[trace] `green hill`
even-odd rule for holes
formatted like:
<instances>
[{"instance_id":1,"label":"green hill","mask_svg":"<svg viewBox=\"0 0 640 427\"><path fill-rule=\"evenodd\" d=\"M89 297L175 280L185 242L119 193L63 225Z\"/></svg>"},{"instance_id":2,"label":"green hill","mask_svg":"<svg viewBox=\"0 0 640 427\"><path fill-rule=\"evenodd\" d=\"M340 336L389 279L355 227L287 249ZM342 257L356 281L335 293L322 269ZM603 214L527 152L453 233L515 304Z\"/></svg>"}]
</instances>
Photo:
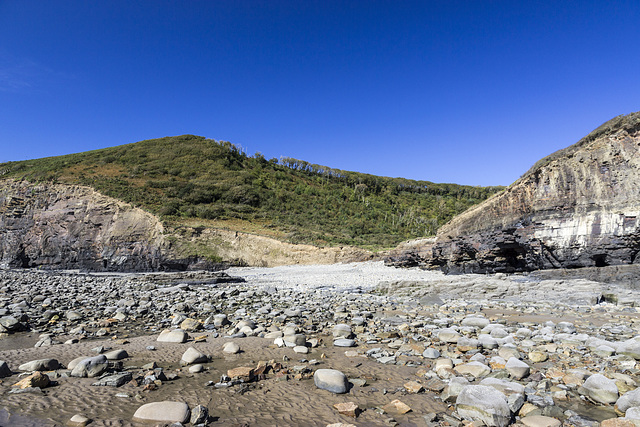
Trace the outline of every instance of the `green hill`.
<instances>
[{"instance_id":1,"label":"green hill","mask_svg":"<svg viewBox=\"0 0 640 427\"><path fill-rule=\"evenodd\" d=\"M434 235L439 227L454 216L501 190L504 187L476 187L383 177L334 169L289 158L267 160L260 153L250 156L233 144L190 135L149 140L105 149L62 156L0 164L0 177L22 179L34 182L56 182L87 185L106 195L120 199L159 215L167 225L178 228L183 225L226 228L263 234L295 243L309 243L317 245L351 245L371 249L389 248L404 240Z\"/></svg>"}]
</instances>

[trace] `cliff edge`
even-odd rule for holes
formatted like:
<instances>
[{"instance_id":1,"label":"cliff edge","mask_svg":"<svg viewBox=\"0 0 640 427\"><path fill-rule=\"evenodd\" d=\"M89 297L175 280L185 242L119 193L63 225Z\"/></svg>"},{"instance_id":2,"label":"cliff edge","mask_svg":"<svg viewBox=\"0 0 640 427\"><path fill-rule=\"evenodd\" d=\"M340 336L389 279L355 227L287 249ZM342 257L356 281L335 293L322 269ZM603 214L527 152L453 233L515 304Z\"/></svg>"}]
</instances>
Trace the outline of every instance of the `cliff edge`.
<instances>
[{"instance_id":1,"label":"cliff edge","mask_svg":"<svg viewBox=\"0 0 640 427\"><path fill-rule=\"evenodd\" d=\"M542 269L592 267L640 263L638 256L640 249L640 111L608 121L578 142L541 160L508 188L451 220L438 231L437 238L428 255L422 257L422 264L429 267L439 267L448 273L483 273L529 271Z\"/></svg>"}]
</instances>

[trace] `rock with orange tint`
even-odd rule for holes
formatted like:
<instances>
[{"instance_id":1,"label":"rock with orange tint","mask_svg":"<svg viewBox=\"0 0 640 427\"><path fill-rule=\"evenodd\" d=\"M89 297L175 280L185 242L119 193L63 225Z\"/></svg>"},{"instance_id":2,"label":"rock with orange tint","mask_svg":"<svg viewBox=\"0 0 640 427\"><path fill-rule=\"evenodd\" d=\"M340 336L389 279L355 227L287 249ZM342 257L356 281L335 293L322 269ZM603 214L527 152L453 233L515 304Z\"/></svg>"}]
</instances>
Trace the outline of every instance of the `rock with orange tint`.
<instances>
[{"instance_id":1,"label":"rock with orange tint","mask_svg":"<svg viewBox=\"0 0 640 427\"><path fill-rule=\"evenodd\" d=\"M47 387L50 383L50 378L45 374L37 371L13 385L13 387L18 387L22 389L35 387L42 388Z\"/></svg>"},{"instance_id":2,"label":"rock with orange tint","mask_svg":"<svg viewBox=\"0 0 640 427\"><path fill-rule=\"evenodd\" d=\"M411 411L411 409L409 406L397 399L387 404L382 407L385 413L401 415Z\"/></svg>"},{"instance_id":3,"label":"rock with orange tint","mask_svg":"<svg viewBox=\"0 0 640 427\"><path fill-rule=\"evenodd\" d=\"M361 411L358 405L353 402L346 402L344 403L338 403L333 405L336 410L340 413L347 416L355 418L358 416Z\"/></svg>"}]
</instances>

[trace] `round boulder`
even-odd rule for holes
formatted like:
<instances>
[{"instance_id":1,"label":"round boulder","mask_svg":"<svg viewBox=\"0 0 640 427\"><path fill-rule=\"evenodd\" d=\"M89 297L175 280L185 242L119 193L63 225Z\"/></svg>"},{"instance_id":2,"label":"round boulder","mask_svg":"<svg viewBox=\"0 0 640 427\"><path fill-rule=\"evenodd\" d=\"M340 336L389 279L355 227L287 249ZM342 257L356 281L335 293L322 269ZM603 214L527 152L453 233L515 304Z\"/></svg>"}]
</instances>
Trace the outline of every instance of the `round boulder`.
<instances>
[{"instance_id":1,"label":"round boulder","mask_svg":"<svg viewBox=\"0 0 640 427\"><path fill-rule=\"evenodd\" d=\"M608 378L601 374L593 374L583 384L582 388L590 398L599 403L608 404L616 402L618 399L618 389L614 380Z\"/></svg>"},{"instance_id":2,"label":"round boulder","mask_svg":"<svg viewBox=\"0 0 640 427\"><path fill-rule=\"evenodd\" d=\"M338 394L346 393L348 390L348 381L345 375L340 371L332 369L318 369L314 374L314 383L318 388Z\"/></svg>"},{"instance_id":3,"label":"round boulder","mask_svg":"<svg viewBox=\"0 0 640 427\"><path fill-rule=\"evenodd\" d=\"M508 425L511 419L511 412L508 406L507 399L504 394L492 387L480 385L470 385L463 388L456 400L456 409L459 415L467 420L474 421L478 420L489 426L503 427Z\"/></svg>"}]
</instances>

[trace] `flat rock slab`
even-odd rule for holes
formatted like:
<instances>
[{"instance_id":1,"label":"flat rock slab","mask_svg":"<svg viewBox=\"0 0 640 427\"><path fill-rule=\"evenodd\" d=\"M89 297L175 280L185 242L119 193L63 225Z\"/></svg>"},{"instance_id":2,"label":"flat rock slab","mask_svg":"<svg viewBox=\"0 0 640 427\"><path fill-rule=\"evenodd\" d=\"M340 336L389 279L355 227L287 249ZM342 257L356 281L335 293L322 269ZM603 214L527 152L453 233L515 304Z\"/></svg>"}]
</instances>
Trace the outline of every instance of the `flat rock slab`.
<instances>
[{"instance_id":1,"label":"flat rock slab","mask_svg":"<svg viewBox=\"0 0 640 427\"><path fill-rule=\"evenodd\" d=\"M134 414L133 421L144 422L175 423L177 422L185 424L190 418L190 411L188 405L182 402L162 401L164 402L155 402L146 404L140 407Z\"/></svg>"},{"instance_id":2,"label":"flat rock slab","mask_svg":"<svg viewBox=\"0 0 640 427\"><path fill-rule=\"evenodd\" d=\"M250 367L236 367L238 368L228 369L227 374L230 378L235 379L233 378L241 379L246 382L252 381L255 377L254 369Z\"/></svg>"},{"instance_id":3,"label":"flat rock slab","mask_svg":"<svg viewBox=\"0 0 640 427\"><path fill-rule=\"evenodd\" d=\"M124 350L121 349L117 350L113 350L106 353L104 353L105 357L109 360L121 360L129 357L128 353Z\"/></svg>"},{"instance_id":4,"label":"flat rock slab","mask_svg":"<svg viewBox=\"0 0 640 427\"><path fill-rule=\"evenodd\" d=\"M385 413L399 415L401 415L411 411L411 408L400 400L396 399L387 404L382 407Z\"/></svg>"},{"instance_id":5,"label":"flat rock slab","mask_svg":"<svg viewBox=\"0 0 640 427\"><path fill-rule=\"evenodd\" d=\"M104 386L119 387L123 385L132 380L132 374L129 372L120 373L103 377L96 382L91 385L93 386Z\"/></svg>"},{"instance_id":6,"label":"flat rock slab","mask_svg":"<svg viewBox=\"0 0 640 427\"><path fill-rule=\"evenodd\" d=\"M158 342L179 343L185 343L188 339L188 334L182 330L179 329L175 330L165 330L161 332L157 339Z\"/></svg>"}]
</instances>

